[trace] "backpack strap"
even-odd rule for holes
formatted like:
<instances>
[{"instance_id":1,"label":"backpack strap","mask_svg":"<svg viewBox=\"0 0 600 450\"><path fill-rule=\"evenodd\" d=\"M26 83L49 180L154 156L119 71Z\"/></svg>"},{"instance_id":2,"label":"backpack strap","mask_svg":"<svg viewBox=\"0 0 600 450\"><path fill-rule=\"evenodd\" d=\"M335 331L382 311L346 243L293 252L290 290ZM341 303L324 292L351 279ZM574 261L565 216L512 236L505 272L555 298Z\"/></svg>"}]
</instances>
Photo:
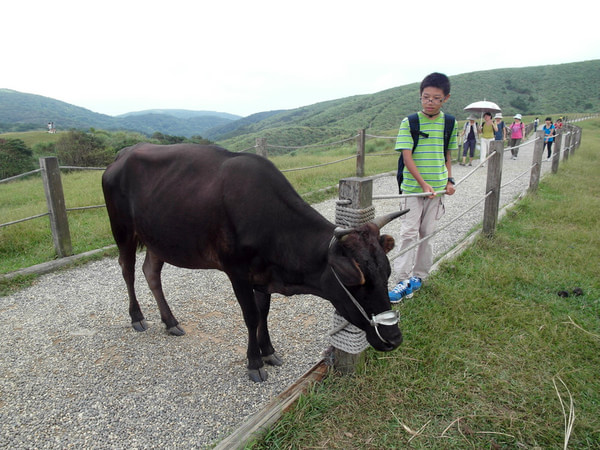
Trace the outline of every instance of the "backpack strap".
<instances>
[{"instance_id":1,"label":"backpack strap","mask_svg":"<svg viewBox=\"0 0 600 450\"><path fill-rule=\"evenodd\" d=\"M448 149L455 123L455 117L449 114L445 113L444 134L444 154L447 159L447 153Z\"/></svg>"},{"instance_id":2,"label":"backpack strap","mask_svg":"<svg viewBox=\"0 0 600 450\"><path fill-rule=\"evenodd\" d=\"M455 123L455 117L449 114L445 113L444 114L444 148L443 146L444 152L444 157L446 162L448 159L448 150L450 141L452 137L452 133L454 129Z\"/></svg>"},{"instance_id":3,"label":"backpack strap","mask_svg":"<svg viewBox=\"0 0 600 450\"><path fill-rule=\"evenodd\" d=\"M414 113L408 116L411 135L413 140L413 146L412 151L414 152L418 144L420 134L420 124L419 120L418 113ZM429 136L424 136L427 137Z\"/></svg>"}]
</instances>

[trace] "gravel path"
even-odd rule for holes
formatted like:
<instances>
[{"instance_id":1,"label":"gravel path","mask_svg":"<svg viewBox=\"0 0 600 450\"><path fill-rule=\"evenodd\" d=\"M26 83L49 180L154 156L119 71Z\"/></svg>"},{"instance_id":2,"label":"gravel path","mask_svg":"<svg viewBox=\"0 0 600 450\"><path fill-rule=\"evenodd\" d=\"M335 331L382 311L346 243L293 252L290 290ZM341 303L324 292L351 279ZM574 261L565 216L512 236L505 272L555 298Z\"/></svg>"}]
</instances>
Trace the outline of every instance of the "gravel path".
<instances>
[{"instance_id":1,"label":"gravel path","mask_svg":"<svg viewBox=\"0 0 600 450\"><path fill-rule=\"evenodd\" d=\"M33 286L0 300L0 448L204 448L224 437L250 415L258 411L320 360L322 352L327 346L332 307L327 301L311 296L273 297L270 321L274 345L285 361L281 368L268 367L269 379L262 384L248 381L245 365L246 333L240 309L225 274L217 271L192 271L166 265L163 274L165 292L175 314L187 332L185 337L168 337L160 320L157 308L138 266L139 301L149 323L149 330L143 334L133 331L127 311L127 294L116 258L107 258L80 267L41 276ZM447 198L445 215L442 226L483 196L485 170L480 170L460 186L456 195ZM438 257L456 244L482 218L483 204L434 238L434 251ZM511 180L531 164L533 144L521 149L519 160L511 161L509 152L504 154L504 180ZM504 189L501 204L509 203L528 186L529 174ZM395 177L389 176L374 180L375 195L397 193ZM378 214L397 210L398 200L382 200L375 203ZM314 206L330 220L334 218L335 200L330 200ZM384 229L387 234L398 236L400 221L394 221ZM454 177L460 180L471 168L454 165ZM549 171L549 163L543 163L543 173Z\"/></svg>"}]
</instances>

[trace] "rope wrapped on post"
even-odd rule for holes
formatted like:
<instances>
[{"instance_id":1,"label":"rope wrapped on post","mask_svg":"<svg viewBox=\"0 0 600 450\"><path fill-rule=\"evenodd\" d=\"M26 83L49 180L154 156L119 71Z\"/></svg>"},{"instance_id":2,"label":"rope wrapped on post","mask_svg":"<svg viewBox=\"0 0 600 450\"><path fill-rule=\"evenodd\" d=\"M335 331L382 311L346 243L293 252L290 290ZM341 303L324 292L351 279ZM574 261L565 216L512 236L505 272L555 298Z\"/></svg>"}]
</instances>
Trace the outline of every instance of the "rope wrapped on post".
<instances>
[{"instance_id":1,"label":"rope wrapped on post","mask_svg":"<svg viewBox=\"0 0 600 450\"><path fill-rule=\"evenodd\" d=\"M336 224L347 227L354 227L372 221L375 217L375 207L372 205L363 209L355 209L341 205L340 203L336 203Z\"/></svg>"},{"instance_id":2,"label":"rope wrapped on post","mask_svg":"<svg viewBox=\"0 0 600 450\"><path fill-rule=\"evenodd\" d=\"M332 329L329 334L330 336L330 342L332 346L346 353L355 355L364 351L369 345L366 337L366 333L359 328L351 324L334 309L332 320ZM372 221L375 217L375 207L371 205L361 208L352 208L353 200L347 199L336 201L335 220L336 224L342 226L350 228L359 226L365 223Z\"/></svg>"},{"instance_id":3,"label":"rope wrapped on post","mask_svg":"<svg viewBox=\"0 0 600 450\"><path fill-rule=\"evenodd\" d=\"M364 331L352 324L351 324L345 319L335 310L332 317L332 329L329 334L330 336L330 342L332 346L347 353L354 354L358 354L365 350L369 345Z\"/></svg>"}]
</instances>

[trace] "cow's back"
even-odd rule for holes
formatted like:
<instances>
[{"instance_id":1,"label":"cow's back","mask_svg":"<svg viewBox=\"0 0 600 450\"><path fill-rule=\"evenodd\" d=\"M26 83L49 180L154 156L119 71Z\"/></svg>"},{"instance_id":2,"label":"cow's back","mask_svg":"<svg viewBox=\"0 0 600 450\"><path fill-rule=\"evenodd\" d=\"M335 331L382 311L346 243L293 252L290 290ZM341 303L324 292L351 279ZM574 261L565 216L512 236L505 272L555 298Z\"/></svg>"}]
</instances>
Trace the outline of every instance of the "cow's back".
<instances>
[{"instance_id":1,"label":"cow's back","mask_svg":"<svg viewBox=\"0 0 600 450\"><path fill-rule=\"evenodd\" d=\"M167 262L174 265L193 268L223 268L223 254L236 252L242 247L266 248L273 235L270 227L298 226L293 222L299 210L304 218L307 214L318 219L318 214L304 202L274 165L262 157L229 152L219 147L190 144L167 145L139 144L122 150L103 175L103 186L113 233L118 244L118 234L132 235Z\"/></svg>"}]
</instances>

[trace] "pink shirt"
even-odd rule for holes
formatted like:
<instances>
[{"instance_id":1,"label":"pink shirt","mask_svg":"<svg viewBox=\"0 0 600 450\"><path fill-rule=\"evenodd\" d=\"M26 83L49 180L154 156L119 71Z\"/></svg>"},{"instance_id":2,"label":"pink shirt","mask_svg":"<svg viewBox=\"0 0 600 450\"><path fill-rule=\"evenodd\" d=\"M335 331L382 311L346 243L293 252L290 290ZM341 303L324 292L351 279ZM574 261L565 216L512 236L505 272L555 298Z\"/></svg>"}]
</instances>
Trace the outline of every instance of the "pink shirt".
<instances>
[{"instance_id":1,"label":"pink shirt","mask_svg":"<svg viewBox=\"0 0 600 450\"><path fill-rule=\"evenodd\" d=\"M514 122L510 127L511 129L511 139L519 139L523 138L523 132L524 126L523 122L519 123Z\"/></svg>"}]
</instances>

